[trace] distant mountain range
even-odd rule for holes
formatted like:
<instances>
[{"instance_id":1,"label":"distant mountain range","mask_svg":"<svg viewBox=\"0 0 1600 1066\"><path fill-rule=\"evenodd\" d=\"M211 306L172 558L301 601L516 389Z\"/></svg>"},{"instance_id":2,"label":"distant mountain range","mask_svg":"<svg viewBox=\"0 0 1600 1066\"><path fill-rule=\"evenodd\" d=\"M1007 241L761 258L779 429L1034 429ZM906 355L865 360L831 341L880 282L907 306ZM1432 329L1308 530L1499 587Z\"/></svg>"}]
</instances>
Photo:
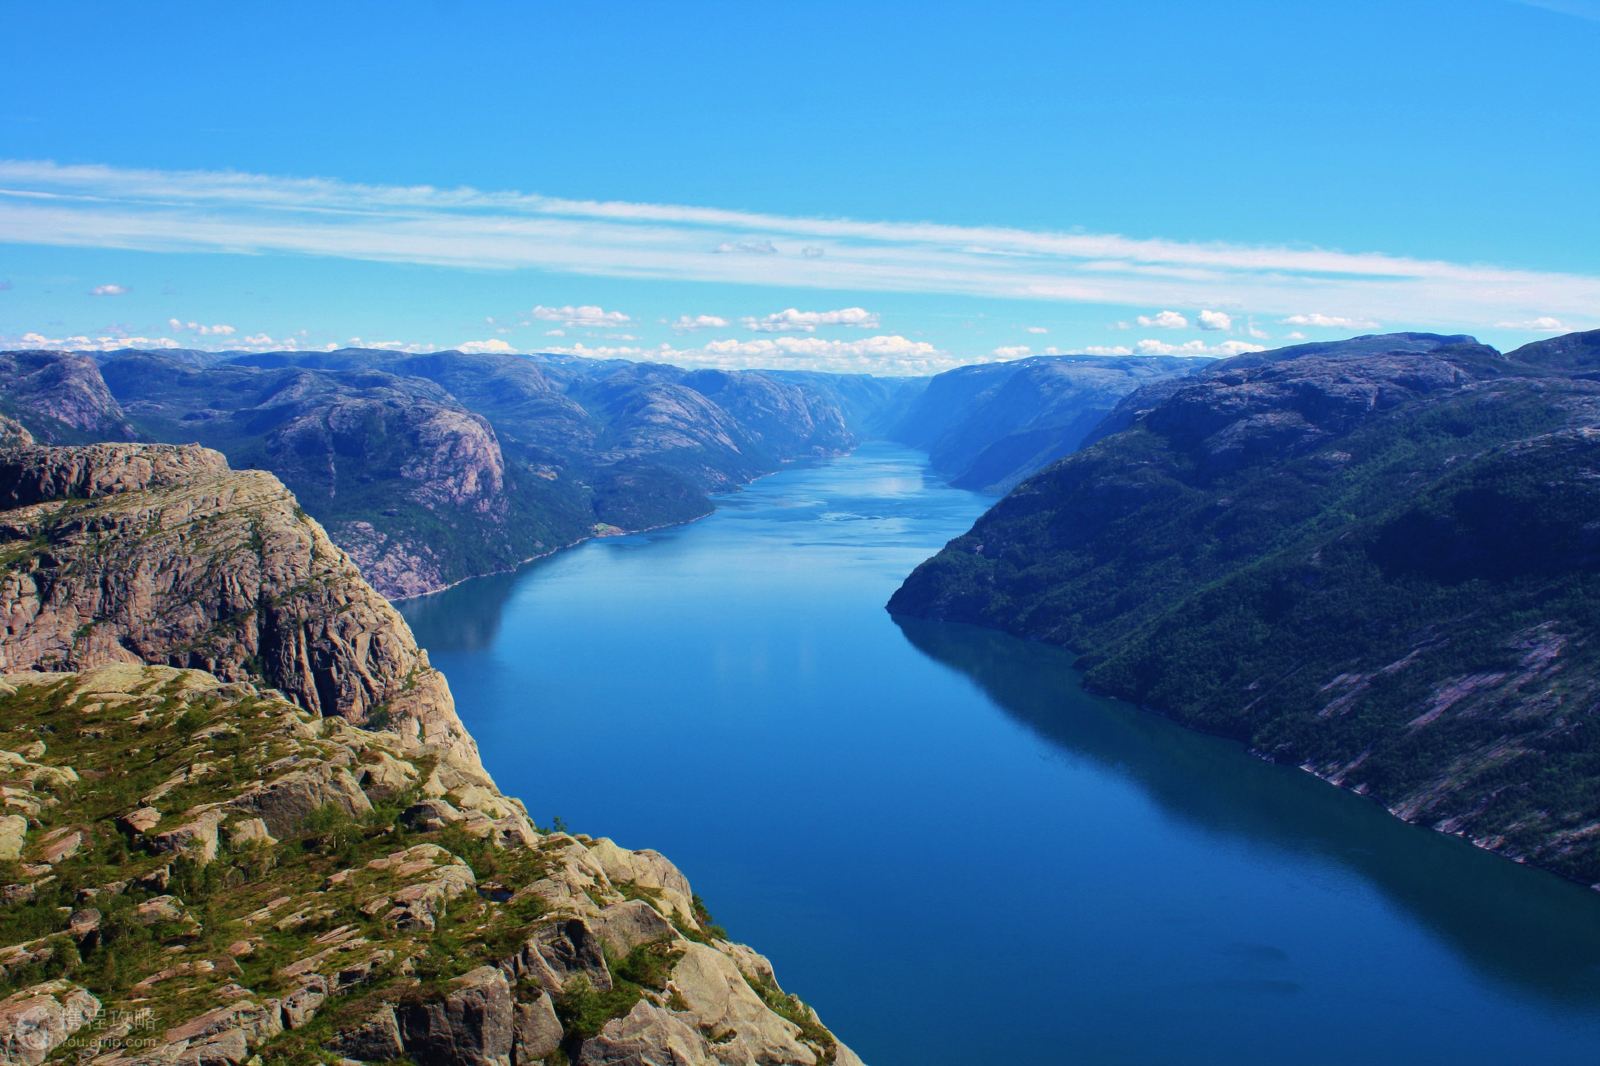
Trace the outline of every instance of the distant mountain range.
<instances>
[{"instance_id":1,"label":"distant mountain range","mask_svg":"<svg viewBox=\"0 0 1600 1066\"><path fill-rule=\"evenodd\" d=\"M933 469L958 486L992 494L1003 494L1024 478L1075 450L1129 392L1152 381L1187 374L1209 362L1190 357L1042 357L961 367L935 376L888 431L891 438L928 452Z\"/></svg>"},{"instance_id":2,"label":"distant mountain range","mask_svg":"<svg viewBox=\"0 0 1600 1066\"><path fill-rule=\"evenodd\" d=\"M118 439L204 444L224 452L235 466L268 469L283 479L382 592L394 598L428 592L594 536L687 521L710 511L709 494L732 489L795 458L840 454L856 445L859 430L919 383L816 375L682 370L671 366L553 357L478 356L451 351L418 356L371 350L252 355L128 350L95 356L45 351L0 353L1 408L44 440L63 444Z\"/></svg>"},{"instance_id":3,"label":"distant mountain range","mask_svg":"<svg viewBox=\"0 0 1600 1066\"><path fill-rule=\"evenodd\" d=\"M1020 484L973 527L912 574L888 605L898 615L972 622L1067 647L1080 654L1090 684L1377 798L1399 816L1591 884L1600 883L1600 332L1553 338L1504 355L1465 336L1401 334L1295 347L1222 361L1147 386L1126 397L1077 452Z\"/></svg>"},{"instance_id":4,"label":"distant mountain range","mask_svg":"<svg viewBox=\"0 0 1600 1066\"><path fill-rule=\"evenodd\" d=\"M453 351L414 355L365 348L323 353L218 353L178 350L84 353L21 351L0 353L0 409L49 442L138 441L203 444L224 452L235 467L267 469L278 475L384 595L397 598L426 593L595 536L684 522L709 512L712 494L735 488L794 459L841 454L864 438L892 438L933 452L935 470L972 487L997 492L1066 452L1124 395L1142 382L1197 366L1175 359L1044 358L957 370L930 380L788 371L689 370L656 364L550 356L471 355Z\"/></svg>"}]
</instances>

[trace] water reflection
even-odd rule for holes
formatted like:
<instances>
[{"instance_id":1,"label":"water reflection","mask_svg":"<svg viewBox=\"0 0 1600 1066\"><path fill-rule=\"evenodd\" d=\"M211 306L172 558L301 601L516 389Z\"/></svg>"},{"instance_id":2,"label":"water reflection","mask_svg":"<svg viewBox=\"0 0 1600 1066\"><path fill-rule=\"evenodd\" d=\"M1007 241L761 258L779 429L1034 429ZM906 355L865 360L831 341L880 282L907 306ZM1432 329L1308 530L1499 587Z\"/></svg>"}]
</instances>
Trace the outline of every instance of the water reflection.
<instances>
[{"instance_id":1,"label":"water reflection","mask_svg":"<svg viewBox=\"0 0 1600 1066\"><path fill-rule=\"evenodd\" d=\"M995 705L1057 749L1090 760L1138 784L1170 817L1210 832L1234 834L1290 852L1304 853L1351 868L1438 936L1478 971L1569 1008L1600 1014L1600 901L1587 889L1474 849L1461 841L1398 822L1372 802L1335 789L1298 771L1250 760L1237 745L1187 730L1154 714L1084 693L1067 652L976 627L896 618L904 635L921 653L975 681Z\"/></svg>"}]
</instances>

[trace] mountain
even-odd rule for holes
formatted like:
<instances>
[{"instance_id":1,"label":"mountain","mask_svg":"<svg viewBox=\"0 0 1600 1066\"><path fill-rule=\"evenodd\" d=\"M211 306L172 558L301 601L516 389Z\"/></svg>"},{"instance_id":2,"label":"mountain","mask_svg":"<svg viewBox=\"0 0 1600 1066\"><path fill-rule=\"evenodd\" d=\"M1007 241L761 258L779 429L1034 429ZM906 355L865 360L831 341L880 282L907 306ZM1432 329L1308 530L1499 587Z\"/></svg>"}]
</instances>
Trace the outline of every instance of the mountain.
<instances>
[{"instance_id":1,"label":"mountain","mask_svg":"<svg viewBox=\"0 0 1600 1066\"><path fill-rule=\"evenodd\" d=\"M974 622L1078 651L1089 684L1376 798L1398 816L1591 884L1600 882L1600 428L1600 332L1542 341L1506 355L1460 336L1398 335L1281 350L1215 363L1186 378L1158 383L1126 399L1095 443L1029 479L909 578L888 605L898 615Z\"/></svg>"},{"instance_id":2,"label":"mountain","mask_svg":"<svg viewBox=\"0 0 1600 1066\"><path fill-rule=\"evenodd\" d=\"M0 379L6 383L0 394L0 416L26 419L37 438L60 443L94 440L132 440L137 434L103 380L93 360L84 355L36 351L0 352Z\"/></svg>"},{"instance_id":3,"label":"mountain","mask_svg":"<svg viewBox=\"0 0 1600 1066\"><path fill-rule=\"evenodd\" d=\"M384 595L402 597L433 591L471 576L505 569L589 537L688 521L711 510L710 494L736 488L790 460L845 452L904 387L819 375L685 370L662 365L556 357L515 357L444 352L420 355L350 348L329 353L202 354L123 350L97 358L58 352L0 353L0 379L7 383L5 408L42 439L56 442L139 439L204 445L223 452L234 466L270 470L281 478Z\"/></svg>"},{"instance_id":4,"label":"mountain","mask_svg":"<svg viewBox=\"0 0 1600 1066\"><path fill-rule=\"evenodd\" d=\"M1154 380L1185 375L1205 363L1191 358L1146 356L1130 357L1059 356L960 367L935 376L887 432L890 438L929 452L932 467L957 486L999 495L1027 476L1078 448L1084 439L1127 394Z\"/></svg>"},{"instance_id":5,"label":"mountain","mask_svg":"<svg viewBox=\"0 0 1600 1066\"><path fill-rule=\"evenodd\" d=\"M629 851L604 838L539 829L487 776L451 705L449 690L398 616L269 473L231 470L219 454L196 447L124 444L48 448L0 420L0 833L0 1062L84 1061L110 1066L162 1063L296 1065L312 1062L596 1066L634 1062L860 1064L801 1001L782 990L765 958L726 939L679 870L656 851Z\"/></svg>"}]
</instances>

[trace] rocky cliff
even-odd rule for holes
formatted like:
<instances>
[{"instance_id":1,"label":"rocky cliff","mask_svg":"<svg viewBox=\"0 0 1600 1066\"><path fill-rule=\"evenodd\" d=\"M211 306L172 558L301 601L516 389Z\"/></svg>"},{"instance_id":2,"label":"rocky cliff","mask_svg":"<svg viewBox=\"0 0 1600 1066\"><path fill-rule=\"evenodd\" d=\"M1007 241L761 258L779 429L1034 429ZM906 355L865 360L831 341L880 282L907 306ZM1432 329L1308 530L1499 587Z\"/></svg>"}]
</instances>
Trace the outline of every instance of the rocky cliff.
<instances>
[{"instance_id":1,"label":"rocky cliff","mask_svg":"<svg viewBox=\"0 0 1600 1066\"><path fill-rule=\"evenodd\" d=\"M1600 881L1600 525L1600 334L1586 334L1502 354L1463 337L1397 335L1241 357L1131 395L1096 443L1026 481L906 581L889 605L898 614L975 622L1079 651L1090 683L1379 799L1397 815L1594 885Z\"/></svg>"},{"instance_id":2,"label":"rocky cliff","mask_svg":"<svg viewBox=\"0 0 1600 1066\"><path fill-rule=\"evenodd\" d=\"M34 444L16 429L10 443L0 447L0 670L77 669L111 662L156 663L203 669L227 681L255 679L280 690L310 712L378 725L440 747L455 761L476 768L475 748L456 717L446 683L416 646L397 611L363 581L353 564L270 473L232 470L220 454L194 446L115 444L55 447Z\"/></svg>"},{"instance_id":3,"label":"rocky cliff","mask_svg":"<svg viewBox=\"0 0 1600 1066\"><path fill-rule=\"evenodd\" d=\"M75 1061L117 1066L414 1062L422 1066L858 1064L805 1004L781 989L767 961L717 928L681 873L659 854L533 826L522 805L495 790L452 710L448 689L395 614L268 473L230 471L220 455L197 448L121 445L47 449L0 422L3 656L0 669L0 1063Z\"/></svg>"}]
</instances>

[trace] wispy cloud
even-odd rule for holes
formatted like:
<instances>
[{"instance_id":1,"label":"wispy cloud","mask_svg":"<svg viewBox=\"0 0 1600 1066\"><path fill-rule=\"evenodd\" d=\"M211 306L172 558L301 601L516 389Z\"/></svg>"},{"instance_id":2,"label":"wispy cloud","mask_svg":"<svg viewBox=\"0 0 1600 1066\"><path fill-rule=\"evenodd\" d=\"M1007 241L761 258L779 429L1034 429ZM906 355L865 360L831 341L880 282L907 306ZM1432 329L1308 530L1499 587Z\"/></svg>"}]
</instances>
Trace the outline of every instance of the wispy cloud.
<instances>
[{"instance_id":1,"label":"wispy cloud","mask_svg":"<svg viewBox=\"0 0 1600 1066\"><path fill-rule=\"evenodd\" d=\"M95 296L118 296L126 294L130 289L122 285L113 283L108 283L95 286L89 290L89 294Z\"/></svg>"},{"instance_id":2,"label":"wispy cloud","mask_svg":"<svg viewBox=\"0 0 1600 1066\"><path fill-rule=\"evenodd\" d=\"M1600 22L1600 0L1513 0L1517 3L1579 18Z\"/></svg>"},{"instance_id":3,"label":"wispy cloud","mask_svg":"<svg viewBox=\"0 0 1600 1066\"><path fill-rule=\"evenodd\" d=\"M632 278L665 278L850 291L894 291L1169 308L1241 307L1276 316L1302 315L1309 305L1329 320L1383 320L1470 328L1547 317L1591 323L1600 304L1600 277L1324 249L1130 238L1113 234L1057 233L995 227L792 217L677 205L567 200L512 192L374 185L229 172L162 171L0 160L0 233L11 243L245 254L284 253L481 268L525 268Z\"/></svg>"}]
</instances>

